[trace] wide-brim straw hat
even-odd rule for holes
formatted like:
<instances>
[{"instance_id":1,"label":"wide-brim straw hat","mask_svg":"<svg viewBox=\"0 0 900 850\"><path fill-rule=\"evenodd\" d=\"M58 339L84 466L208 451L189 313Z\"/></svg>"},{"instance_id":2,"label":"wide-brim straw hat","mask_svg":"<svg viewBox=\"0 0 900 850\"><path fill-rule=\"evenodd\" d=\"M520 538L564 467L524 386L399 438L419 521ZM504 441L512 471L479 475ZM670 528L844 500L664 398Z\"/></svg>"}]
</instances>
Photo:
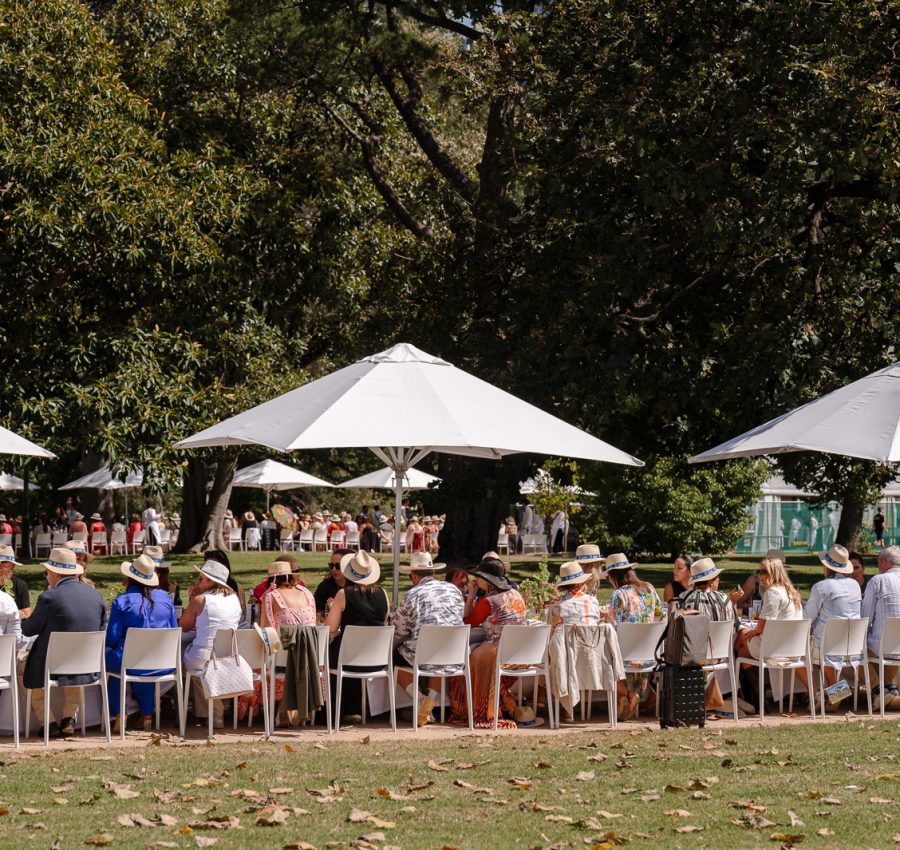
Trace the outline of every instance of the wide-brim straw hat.
<instances>
[{"instance_id":1,"label":"wide-brim straw hat","mask_svg":"<svg viewBox=\"0 0 900 850\"><path fill-rule=\"evenodd\" d=\"M47 561L43 563L44 569L57 574L67 576L78 576L84 573L83 567L77 563L75 553L72 549L66 548L53 548Z\"/></svg>"},{"instance_id":2,"label":"wide-brim straw hat","mask_svg":"<svg viewBox=\"0 0 900 850\"><path fill-rule=\"evenodd\" d=\"M501 590L508 590L510 586L506 576L503 562L497 558L489 558L485 557L474 569L467 571L474 577L483 579Z\"/></svg>"},{"instance_id":3,"label":"wide-brim straw hat","mask_svg":"<svg viewBox=\"0 0 900 850\"><path fill-rule=\"evenodd\" d=\"M267 573L269 577L284 575L292 575L293 572L290 564L283 561L276 561L269 564Z\"/></svg>"},{"instance_id":4,"label":"wide-brim straw hat","mask_svg":"<svg viewBox=\"0 0 900 850\"><path fill-rule=\"evenodd\" d=\"M716 566L711 558L700 558L692 563L690 568L691 574L689 580L689 584L710 581L721 574L722 570Z\"/></svg>"},{"instance_id":5,"label":"wide-brim straw hat","mask_svg":"<svg viewBox=\"0 0 900 850\"><path fill-rule=\"evenodd\" d=\"M154 563L158 565L162 563L164 559L164 553L161 546L153 545L143 547L142 553L150 558Z\"/></svg>"},{"instance_id":6,"label":"wide-brim straw hat","mask_svg":"<svg viewBox=\"0 0 900 850\"><path fill-rule=\"evenodd\" d=\"M65 548L76 553L85 555L88 561L92 561L94 557L92 553L88 550L87 544L84 540L78 539L73 539L65 542Z\"/></svg>"},{"instance_id":7,"label":"wide-brim straw hat","mask_svg":"<svg viewBox=\"0 0 900 850\"><path fill-rule=\"evenodd\" d=\"M96 521L101 521L102 523L102 516L98 513L100 512L96 512L91 515L90 519Z\"/></svg>"},{"instance_id":8,"label":"wide-brim straw hat","mask_svg":"<svg viewBox=\"0 0 900 850\"><path fill-rule=\"evenodd\" d=\"M574 561L561 564L559 577L556 583L557 588L567 586L580 585L588 581L591 577L591 573L585 573L580 563Z\"/></svg>"},{"instance_id":9,"label":"wide-brim straw hat","mask_svg":"<svg viewBox=\"0 0 900 850\"><path fill-rule=\"evenodd\" d=\"M255 521L256 517L252 511L246 511L243 517L245 521L251 522Z\"/></svg>"},{"instance_id":10,"label":"wide-brim straw hat","mask_svg":"<svg viewBox=\"0 0 900 850\"><path fill-rule=\"evenodd\" d=\"M143 553L132 562L125 561L121 564L120 570L125 577L138 582L146 586L155 587L159 586L159 578L156 572L156 564L154 560Z\"/></svg>"},{"instance_id":11,"label":"wide-brim straw hat","mask_svg":"<svg viewBox=\"0 0 900 850\"><path fill-rule=\"evenodd\" d=\"M829 551L819 553L818 557L823 566L834 572L841 574L847 574L852 573L853 567L850 562L848 549L838 544L831 547Z\"/></svg>"},{"instance_id":12,"label":"wide-brim straw hat","mask_svg":"<svg viewBox=\"0 0 900 850\"><path fill-rule=\"evenodd\" d=\"M0 548L0 564L7 563L16 566L21 566L21 564L15 560L15 552L12 546L2 545Z\"/></svg>"},{"instance_id":13,"label":"wide-brim straw hat","mask_svg":"<svg viewBox=\"0 0 900 850\"><path fill-rule=\"evenodd\" d=\"M364 550L353 553L342 556L340 563L341 572L345 578L356 584L365 586L378 582L380 575L380 564L374 556Z\"/></svg>"},{"instance_id":14,"label":"wide-brim straw hat","mask_svg":"<svg viewBox=\"0 0 900 850\"><path fill-rule=\"evenodd\" d=\"M434 563L430 553L424 552L413 552L410 557L410 562L409 566L399 566L399 573L407 575L413 572L433 572L441 570L445 568L447 564L441 563Z\"/></svg>"},{"instance_id":15,"label":"wide-brim straw hat","mask_svg":"<svg viewBox=\"0 0 900 850\"><path fill-rule=\"evenodd\" d=\"M195 569L212 581L224 587L227 587L227 581L229 574L227 567L218 561L206 560L202 566L195 566Z\"/></svg>"},{"instance_id":16,"label":"wide-brim straw hat","mask_svg":"<svg viewBox=\"0 0 900 850\"><path fill-rule=\"evenodd\" d=\"M278 629L271 627L262 628L259 624L254 623L253 628L271 656L283 649L282 642L280 638L280 634Z\"/></svg>"},{"instance_id":17,"label":"wide-brim straw hat","mask_svg":"<svg viewBox=\"0 0 900 850\"><path fill-rule=\"evenodd\" d=\"M226 511L224 515L226 519L233 519L233 513L230 509L226 510Z\"/></svg>"},{"instance_id":18,"label":"wide-brim straw hat","mask_svg":"<svg viewBox=\"0 0 900 850\"><path fill-rule=\"evenodd\" d=\"M604 576L613 571L625 570L639 565L635 562L630 562L624 553L614 553L606 557L605 566L603 570Z\"/></svg>"},{"instance_id":19,"label":"wide-brim straw hat","mask_svg":"<svg viewBox=\"0 0 900 850\"><path fill-rule=\"evenodd\" d=\"M577 546L575 557L576 562L583 564L589 564L601 562L603 559L598 545L589 543Z\"/></svg>"},{"instance_id":20,"label":"wide-brim straw hat","mask_svg":"<svg viewBox=\"0 0 900 850\"><path fill-rule=\"evenodd\" d=\"M782 550L775 548L771 548L766 551L765 558L771 559L775 559L779 560L784 564L786 560L786 555Z\"/></svg>"}]
</instances>

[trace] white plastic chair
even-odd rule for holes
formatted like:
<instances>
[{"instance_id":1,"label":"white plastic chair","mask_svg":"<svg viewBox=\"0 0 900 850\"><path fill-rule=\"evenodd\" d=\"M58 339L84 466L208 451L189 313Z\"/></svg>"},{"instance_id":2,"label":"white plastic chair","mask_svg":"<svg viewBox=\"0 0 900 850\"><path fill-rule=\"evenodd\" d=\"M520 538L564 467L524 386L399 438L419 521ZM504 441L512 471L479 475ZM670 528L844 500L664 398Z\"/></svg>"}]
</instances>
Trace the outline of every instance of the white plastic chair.
<instances>
[{"instance_id":1,"label":"white plastic chair","mask_svg":"<svg viewBox=\"0 0 900 850\"><path fill-rule=\"evenodd\" d=\"M346 548L346 531L334 531L331 536L329 548L332 551L338 548Z\"/></svg>"},{"instance_id":2,"label":"white plastic chair","mask_svg":"<svg viewBox=\"0 0 900 850\"><path fill-rule=\"evenodd\" d=\"M786 669L791 671L789 706L789 712L793 707L793 670L805 668L807 672L807 681L813 683L812 669L809 646L811 620L767 620L761 639L759 659L741 657L740 663L759 667L759 678L760 722L764 719L765 669L778 670L781 676ZM811 686L809 702L811 717L815 720L815 696ZM779 702L779 710L783 710L783 697Z\"/></svg>"},{"instance_id":3,"label":"white plastic chair","mask_svg":"<svg viewBox=\"0 0 900 850\"><path fill-rule=\"evenodd\" d=\"M103 549L104 553L108 553L107 532L103 531L104 532L94 532L90 541L90 548L92 554L99 548Z\"/></svg>"},{"instance_id":4,"label":"white plastic chair","mask_svg":"<svg viewBox=\"0 0 900 850\"><path fill-rule=\"evenodd\" d=\"M893 666L900 667L900 618L885 618L878 656L878 674L879 682L883 695L884 679L884 668ZM885 717L884 699L879 699L881 718Z\"/></svg>"},{"instance_id":5,"label":"white plastic chair","mask_svg":"<svg viewBox=\"0 0 900 850\"><path fill-rule=\"evenodd\" d=\"M629 674L648 674L655 671L657 664L655 657L656 648L666 627L666 621L647 623L634 623L622 622L617 625L616 630L625 670ZM659 716L659 691L657 688L656 709L656 715Z\"/></svg>"},{"instance_id":6,"label":"white plastic chair","mask_svg":"<svg viewBox=\"0 0 900 850\"><path fill-rule=\"evenodd\" d=\"M68 533L64 531L57 531L52 534L52 547L57 548L64 547L68 540Z\"/></svg>"},{"instance_id":7,"label":"white plastic chair","mask_svg":"<svg viewBox=\"0 0 900 850\"><path fill-rule=\"evenodd\" d=\"M270 691L268 679L270 668L270 654L254 628L236 630L237 645L239 653L247 662L253 670L253 680L261 682L261 690L265 738L268 739L271 734L273 726L271 718L274 706L274 691L271 692L272 698L270 702ZM238 716L238 698L234 698L233 713L233 728L237 730ZM252 707L247 720L248 728L252 726L254 715Z\"/></svg>"},{"instance_id":8,"label":"white plastic chair","mask_svg":"<svg viewBox=\"0 0 900 850\"><path fill-rule=\"evenodd\" d=\"M323 695L323 704L327 730L330 735L332 731L331 708L330 675L328 651L330 640L330 628L324 624L316 625L317 633L317 644L318 672ZM288 653L281 649L277 654L270 656L270 703L272 707L273 729L275 724L275 684L279 668L285 668ZM305 725L305 719L300 725Z\"/></svg>"},{"instance_id":9,"label":"white plastic chair","mask_svg":"<svg viewBox=\"0 0 900 850\"><path fill-rule=\"evenodd\" d=\"M16 533L14 537L14 553L20 556L22 548L22 533Z\"/></svg>"},{"instance_id":10,"label":"white plastic chair","mask_svg":"<svg viewBox=\"0 0 900 850\"><path fill-rule=\"evenodd\" d=\"M93 682L79 686L81 690L80 716L82 736L86 731L84 688L97 686L101 688L102 702L101 723L105 718L107 742L111 742L111 729L106 682L105 653L105 631L89 632L57 632L51 633L48 646L44 678L44 744L49 745L50 690L59 685L53 676L64 675L68 676L98 674L99 678ZM31 707L31 689L27 697L26 720L26 738L30 731Z\"/></svg>"},{"instance_id":11,"label":"white plastic chair","mask_svg":"<svg viewBox=\"0 0 900 850\"><path fill-rule=\"evenodd\" d=\"M72 534L71 539L76 540L80 540L86 543L88 542L88 531L78 532Z\"/></svg>"},{"instance_id":12,"label":"white plastic chair","mask_svg":"<svg viewBox=\"0 0 900 850\"><path fill-rule=\"evenodd\" d=\"M376 678L387 678L392 730L396 732L396 715L393 667L393 626L351 626L344 628L339 654L337 667L334 673L336 677L336 693L335 700L336 710L335 727L339 726L343 678L360 679L362 696L361 709L362 724L365 725L366 713L366 682ZM345 670L345 667L374 667L378 669L361 672Z\"/></svg>"},{"instance_id":13,"label":"white plastic chair","mask_svg":"<svg viewBox=\"0 0 900 850\"><path fill-rule=\"evenodd\" d=\"M347 531L344 547L348 549L354 549L358 551L360 547L360 533L357 531Z\"/></svg>"},{"instance_id":14,"label":"white plastic chair","mask_svg":"<svg viewBox=\"0 0 900 850\"><path fill-rule=\"evenodd\" d=\"M413 673L414 697L412 727L415 732L418 726L418 701L420 697L419 684L420 675L426 678L436 677L441 679L441 723L445 721L445 679L462 675L465 679L469 722L469 728L474 730L471 677L469 662L469 640L471 627L467 625L454 626L427 624L421 627L417 640L413 667L398 668ZM425 668L430 667L448 667L453 666L457 668L454 672L444 673L436 673Z\"/></svg>"},{"instance_id":15,"label":"white plastic chair","mask_svg":"<svg viewBox=\"0 0 900 850\"><path fill-rule=\"evenodd\" d=\"M733 619L722 621L711 621L709 625L709 646L707 663L701 666L707 675L706 680L707 686L718 670L727 670L730 676L732 709L734 719L739 720L739 712L737 700L738 686L736 672L734 649L735 627Z\"/></svg>"},{"instance_id":16,"label":"white plastic chair","mask_svg":"<svg viewBox=\"0 0 900 850\"><path fill-rule=\"evenodd\" d=\"M52 537L51 533L48 532L44 533L36 533L34 540L34 556L38 558L42 557L41 552L44 551L44 556L49 556L51 548L51 543Z\"/></svg>"},{"instance_id":17,"label":"white plastic chair","mask_svg":"<svg viewBox=\"0 0 900 850\"><path fill-rule=\"evenodd\" d=\"M242 530L239 528L229 528L227 539L227 543L230 551L234 551L236 545L239 551L244 549L244 542L242 536Z\"/></svg>"},{"instance_id":18,"label":"white plastic chair","mask_svg":"<svg viewBox=\"0 0 900 850\"><path fill-rule=\"evenodd\" d=\"M499 533L497 543L497 552L509 554L509 533Z\"/></svg>"},{"instance_id":19,"label":"white plastic chair","mask_svg":"<svg viewBox=\"0 0 900 850\"><path fill-rule=\"evenodd\" d=\"M310 527L305 529L301 529L296 540L296 549L299 551L313 551L313 531Z\"/></svg>"},{"instance_id":20,"label":"white plastic chair","mask_svg":"<svg viewBox=\"0 0 900 850\"><path fill-rule=\"evenodd\" d=\"M258 527L251 527L246 530L245 546L246 551L255 550L259 551L261 548L261 535Z\"/></svg>"},{"instance_id":21,"label":"white plastic chair","mask_svg":"<svg viewBox=\"0 0 900 850\"><path fill-rule=\"evenodd\" d=\"M122 530L112 530L110 537L110 555L120 554L125 556L127 553L127 533Z\"/></svg>"},{"instance_id":22,"label":"white plastic chair","mask_svg":"<svg viewBox=\"0 0 900 850\"><path fill-rule=\"evenodd\" d=\"M284 528L282 528L279 535L280 545L280 551L292 551L295 549L294 534L292 530Z\"/></svg>"},{"instance_id":23,"label":"white plastic chair","mask_svg":"<svg viewBox=\"0 0 900 850\"><path fill-rule=\"evenodd\" d=\"M20 747L19 728L19 712L18 681L16 671L16 658L17 654L16 637L13 633L0 635L0 690L9 690L12 702L12 713L13 741L16 748Z\"/></svg>"},{"instance_id":24,"label":"white plastic chair","mask_svg":"<svg viewBox=\"0 0 900 850\"><path fill-rule=\"evenodd\" d=\"M132 554L137 554L143 550L146 539L146 530L137 530L133 533L132 540Z\"/></svg>"},{"instance_id":25,"label":"white plastic chair","mask_svg":"<svg viewBox=\"0 0 900 850\"><path fill-rule=\"evenodd\" d=\"M181 627L169 628L129 628L126 635L121 667L120 671L107 671L107 678L118 678L120 682L120 710L125 711L127 683L155 684L155 726L158 731L160 727L160 684L164 682L174 682L176 688L179 717L179 732L181 737L185 737L185 709L182 691ZM148 671L169 669L173 671L153 676L139 675L131 671ZM125 724L121 723L120 738L125 739Z\"/></svg>"},{"instance_id":26,"label":"white plastic chair","mask_svg":"<svg viewBox=\"0 0 900 850\"><path fill-rule=\"evenodd\" d=\"M166 552L170 551L172 543L172 531L169 529L161 529L159 533L159 544L165 553Z\"/></svg>"},{"instance_id":27,"label":"white plastic chair","mask_svg":"<svg viewBox=\"0 0 900 850\"><path fill-rule=\"evenodd\" d=\"M13 542L13 534L0 534L0 545L12 546Z\"/></svg>"},{"instance_id":28,"label":"white plastic chair","mask_svg":"<svg viewBox=\"0 0 900 850\"><path fill-rule=\"evenodd\" d=\"M867 660L866 642L869 622L868 617L859 619L830 619L826 622L819 651L819 678L821 714L825 716L825 669L827 665L826 658L840 660L843 666L852 666L854 673L854 712L858 705L859 667L863 666L868 701L869 715L872 716L872 709L870 675Z\"/></svg>"},{"instance_id":29,"label":"white plastic chair","mask_svg":"<svg viewBox=\"0 0 900 850\"><path fill-rule=\"evenodd\" d=\"M324 528L314 529L313 546L313 551L319 551L319 547L321 546L323 551L328 551L327 528L323 527Z\"/></svg>"},{"instance_id":30,"label":"white plastic chair","mask_svg":"<svg viewBox=\"0 0 900 850\"><path fill-rule=\"evenodd\" d=\"M519 678L534 677L535 694L537 693L538 677L543 674L545 681L550 726L554 729L554 709L547 654L551 629L549 625L531 626L506 625L502 630L497 652L494 684L493 729L497 731L500 706L500 685L502 676L511 676ZM507 665L520 665L513 668Z\"/></svg>"}]
</instances>

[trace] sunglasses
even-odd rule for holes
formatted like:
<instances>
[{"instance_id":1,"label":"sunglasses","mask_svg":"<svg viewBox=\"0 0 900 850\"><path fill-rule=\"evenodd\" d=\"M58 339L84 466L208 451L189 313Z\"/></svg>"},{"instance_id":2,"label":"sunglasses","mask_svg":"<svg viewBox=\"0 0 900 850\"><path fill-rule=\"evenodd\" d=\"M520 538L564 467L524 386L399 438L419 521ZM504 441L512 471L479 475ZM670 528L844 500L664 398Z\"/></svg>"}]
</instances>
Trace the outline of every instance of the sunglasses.
<instances>
[{"instance_id":1,"label":"sunglasses","mask_svg":"<svg viewBox=\"0 0 900 850\"><path fill-rule=\"evenodd\" d=\"M766 570L757 570L756 574L758 575L756 576L768 576L769 572Z\"/></svg>"}]
</instances>

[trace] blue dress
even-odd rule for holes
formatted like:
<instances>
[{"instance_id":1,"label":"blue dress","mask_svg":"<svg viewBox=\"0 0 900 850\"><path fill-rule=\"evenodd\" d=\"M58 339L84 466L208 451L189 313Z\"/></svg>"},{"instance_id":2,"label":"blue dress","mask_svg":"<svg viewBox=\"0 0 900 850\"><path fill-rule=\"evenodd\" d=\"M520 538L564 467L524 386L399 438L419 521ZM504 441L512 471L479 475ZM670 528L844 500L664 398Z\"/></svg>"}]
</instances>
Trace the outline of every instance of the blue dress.
<instances>
[{"instance_id":1,"label":"blue dress","mask_svg":"<svg viewBox=\"0 0 900 850\"><path fill-rule=\"evenodd\" d=\"M152 607L146 600L138 587L130 587L112 601L106 633L106 666L108 671L120 672L126 635L129 628L174 628L178 626L173 604L166 592L156 588L151 589ZM132 694L137 701L142 715L154 714L155 700L155 684L131 683ZM110 714L114 716L120 713L120 680L111 678L108 687ZM160 675L171 670L141 671L142 675Z\"/></svg>"}]
</instances>

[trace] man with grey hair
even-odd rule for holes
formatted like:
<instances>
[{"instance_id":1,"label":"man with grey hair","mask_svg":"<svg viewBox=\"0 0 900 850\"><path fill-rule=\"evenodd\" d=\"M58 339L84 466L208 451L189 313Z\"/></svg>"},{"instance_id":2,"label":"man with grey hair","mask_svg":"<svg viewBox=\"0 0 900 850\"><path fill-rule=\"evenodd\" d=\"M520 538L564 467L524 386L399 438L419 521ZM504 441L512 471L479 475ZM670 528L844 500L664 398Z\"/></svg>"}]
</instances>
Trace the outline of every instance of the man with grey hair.
<instances>
[{"instance_id":1,"label":"man with grey hair","mask_svg":"<svg viewBox=\"0 0 900 850\"><path fill-rule=\"evenodd\" d=\"M893 545L882 550L878 559L879 574L871 577L866 587L865 594L861 607L860 616L869 618L868 646L870 658L878 655L884 625L886 618L900 618L900 546ZM877 665L870 664L875 698L873 704L879 706L883 703L885 709L900 710L900 666L885 667L884 682L879 682Z\"/></svg>"}]
</instances>

